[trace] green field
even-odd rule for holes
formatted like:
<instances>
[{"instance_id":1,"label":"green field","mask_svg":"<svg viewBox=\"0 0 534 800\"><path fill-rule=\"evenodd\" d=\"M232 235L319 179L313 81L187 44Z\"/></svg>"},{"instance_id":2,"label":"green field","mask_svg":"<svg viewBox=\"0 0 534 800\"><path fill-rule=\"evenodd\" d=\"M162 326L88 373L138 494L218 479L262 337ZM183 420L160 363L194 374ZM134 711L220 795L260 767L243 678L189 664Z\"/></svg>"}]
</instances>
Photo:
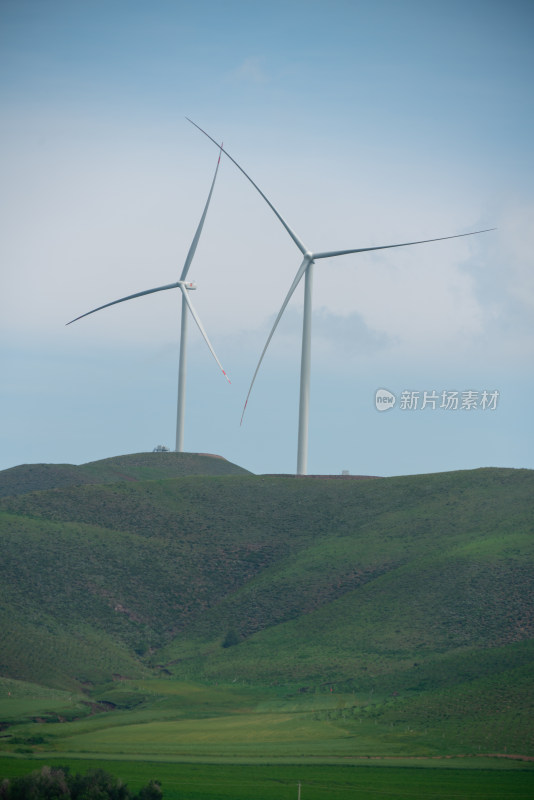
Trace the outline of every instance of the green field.
<instances>
[{"instance_id":1,"label":"green field","mask_svg":"<svg viewBox=\"0 0 534 800\"><path fill-rule=\"evenodd\" d=\"M297 800L299 782L301 786L301 800L348 800L353 797L362 800L420 800L424 797L433 800L530 800L534 789L534 771L525 770L522 766L505 769L496 769L485 761L467 768L456 763L427 769L412 762L401 767L388 765L378 767L367 764L355 766L257 765L174 764L166 762L101 760L98 765L125 781L136 792L151 779L159 780L162 784L164 800ZM42 762L36 760L0 758L0 778L17 776L38 768ZM83 773L92 765L88 761L65 758L58 760L46 760L47 764L58 766L68 764L72 771Z\"/></svg>"},{"instance_id":2,"label":"green field","mask_svg":"<svg viewBox=\"0 0 534 800\"><path fill-rule=\"evenodd\" d=\"M516 706L507 711L499 705L494 722L488 726L489 715L477 713L465 697L455 697L455 714L450 700L439 705L434 694L416 696L412 702L385 697L365 697L347 691L290 692L287 687L270 687L196 684L169 679L126 681L98 693L98 701L91 704L80 695L57 692L40 695L37 687L16 691L11 681L11 694L0 699L0 717L8 723L0 738L0 752L44 758L49 754L104 759L112 757L229 763L294 763L341 763L373 757L387 759L419 757L433 761L441 757L480 759L484 755L523 756L531 747L531 719L528 713L518 714ZM472 690L475 700L480 703L480 691Z\"/></svg>"}]
</instances>

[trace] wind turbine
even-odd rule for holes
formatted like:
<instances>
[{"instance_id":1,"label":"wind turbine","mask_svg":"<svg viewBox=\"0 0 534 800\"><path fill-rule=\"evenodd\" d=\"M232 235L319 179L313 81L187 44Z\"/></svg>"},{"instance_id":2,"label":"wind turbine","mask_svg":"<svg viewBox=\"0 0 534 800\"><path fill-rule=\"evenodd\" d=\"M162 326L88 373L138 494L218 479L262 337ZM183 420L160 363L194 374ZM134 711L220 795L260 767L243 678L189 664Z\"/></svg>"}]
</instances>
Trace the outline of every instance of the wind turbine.
<instances>
[{"instance_id":1,"label":"wind turbine","mask_svg":"<svg viewBox=\"0 0 534 800\"><path fill-rule=\"evenodd\" d=\"M412 242L363 248L321 252L311 252L304 244L253 180L229 153L206 132L190 119L186 117L193 125L222 150L261 195L279 220L303 256L302 262L298 270L276 318L261 355L250 385L241 417L242 422L251 391L268 346L289 301L303 276L305 276L303 323L300 382L299 416L297 462L297 474L302 475L307 474L308 435L310 380L311 346L311 320L313 267L316 260L357 253L408 246L463 237L494 230L494 228L462 234Z\"/></svg>"},{"instance_id":2,"label":"wind turbine","mask_svg":"<svg viewBox=\"0 0 534 800\"><path fill-rule=\"evenodd\" d=\"M188 322L188 314L190 313L197 325L210 351L226 379L230 383L228 376L221 364L213 348L189 296L189 292L197 288L195 283L186 280L200 237L211 199L219 167L220 153L208 197L199 223L184 264L180 278L177 282L139 292L108 303L83 314L67 323L69 325L80 319L110 306L152 293L176 288L180 289L182 296L180 349L178 379L177 422L176 431L176 452L183 452L186 374Z\"/></svg>"}]
</instances>

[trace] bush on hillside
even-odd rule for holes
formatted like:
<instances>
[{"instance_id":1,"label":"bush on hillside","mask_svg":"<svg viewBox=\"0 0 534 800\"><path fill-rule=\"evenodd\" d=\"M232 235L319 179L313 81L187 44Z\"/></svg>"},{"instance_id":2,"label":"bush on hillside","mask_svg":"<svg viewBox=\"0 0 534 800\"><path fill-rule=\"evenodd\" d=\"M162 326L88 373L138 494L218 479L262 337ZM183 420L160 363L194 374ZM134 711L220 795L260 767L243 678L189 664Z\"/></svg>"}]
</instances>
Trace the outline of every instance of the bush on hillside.
<instances>
[{"instance_id":1,"label":"bush on hillside","mask_svg":"<svg viewBox=\"0 0 534 800\"><path fill-rule=\"evenodd\" d=\"M163 795L159 782L151 781L135 796L122 781L101 769L90 770L86 775L70 774L69 767L57 768L45 766L40 770L21 777L3 780L0 784L0 800L161 800Z\"/></svg>"},{"instance_id":2,"label":"bush on hillside","mask_svg":"<svg viewBox=\"0 0 534 800\"><path fill-rule=\"evenodd\" d=\"M226 648L234 646L240 643L241 639L235 629L231 628L227 633L222 643L222 647Z\"/></svg>"}]
</instances>

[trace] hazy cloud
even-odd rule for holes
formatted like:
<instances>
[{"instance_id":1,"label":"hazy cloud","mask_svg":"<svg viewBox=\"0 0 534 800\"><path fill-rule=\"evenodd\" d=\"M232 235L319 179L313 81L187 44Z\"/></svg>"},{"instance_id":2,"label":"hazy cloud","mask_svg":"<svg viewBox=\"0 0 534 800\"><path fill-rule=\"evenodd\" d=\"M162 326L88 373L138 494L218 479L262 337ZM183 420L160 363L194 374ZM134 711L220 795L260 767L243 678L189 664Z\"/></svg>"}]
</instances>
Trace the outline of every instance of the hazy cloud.
<instances>
[{"instance_id":1,"label":"hazy cloud","mask_svg":"<svg viewBox=\"0 0 534 800\"><path fill-rule=\"evenodd\" d=\"M232 71L231 76L244 82L248 82L258 84L265 84L268 80L267 75L262 65L261 59L253 57L249 57L244 60L236 69Z\"/></svg>"}]
</instances>

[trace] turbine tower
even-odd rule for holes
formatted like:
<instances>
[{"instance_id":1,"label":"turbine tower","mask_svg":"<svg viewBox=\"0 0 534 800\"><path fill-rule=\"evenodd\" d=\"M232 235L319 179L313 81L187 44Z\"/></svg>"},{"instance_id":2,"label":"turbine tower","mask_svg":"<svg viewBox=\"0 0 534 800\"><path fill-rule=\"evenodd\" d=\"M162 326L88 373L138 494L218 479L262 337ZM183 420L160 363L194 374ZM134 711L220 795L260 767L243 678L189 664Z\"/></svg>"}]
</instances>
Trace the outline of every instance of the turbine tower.
<instances>
[{"instance_id":1,"label":"turbine tower","mask_svg":"<svg viewBox=\"0 0 534 800\"><path fill-rule=\"evenodd\" d=\"M260 357L250 385L244 406L241 421L242 421L255 380L269 344L288 303L303 276L305 280L301 361L297 462L297 475L307 475L310 380L311 356L311 322L313 267L316 260L357 253L402 247L463 237L494 230L490 229L418 241L372 247L320 252L313 252L308 249L253 180L229 153L206 132L190 119L186 118L227 156L255 188L279 220L303 256L302 262L279 311Z\"/></svg>"},{"instance_id":2,"label":"turbine tower","mask_svg":"<svg viewBox=\"0 0 534 800\"><path fill-rule=\"evenodd\" d=\"M189 312L193 317L211 353L229 384L230 381L214 350L189 296L189 292L196 289L196 284L186 280L189 269L196 251L210 203L218 172L220 161L220 152L208 197L199 223L184 264L180 278L177 282L139 292L108 303L79 316L67 323L69 325L80 319L110 306L149 294L170 289L179 288L182 295L180 348L178 380L177 419L175 452L183 452L186 375L188 323Z\"/></svg>"}]
</instances>

